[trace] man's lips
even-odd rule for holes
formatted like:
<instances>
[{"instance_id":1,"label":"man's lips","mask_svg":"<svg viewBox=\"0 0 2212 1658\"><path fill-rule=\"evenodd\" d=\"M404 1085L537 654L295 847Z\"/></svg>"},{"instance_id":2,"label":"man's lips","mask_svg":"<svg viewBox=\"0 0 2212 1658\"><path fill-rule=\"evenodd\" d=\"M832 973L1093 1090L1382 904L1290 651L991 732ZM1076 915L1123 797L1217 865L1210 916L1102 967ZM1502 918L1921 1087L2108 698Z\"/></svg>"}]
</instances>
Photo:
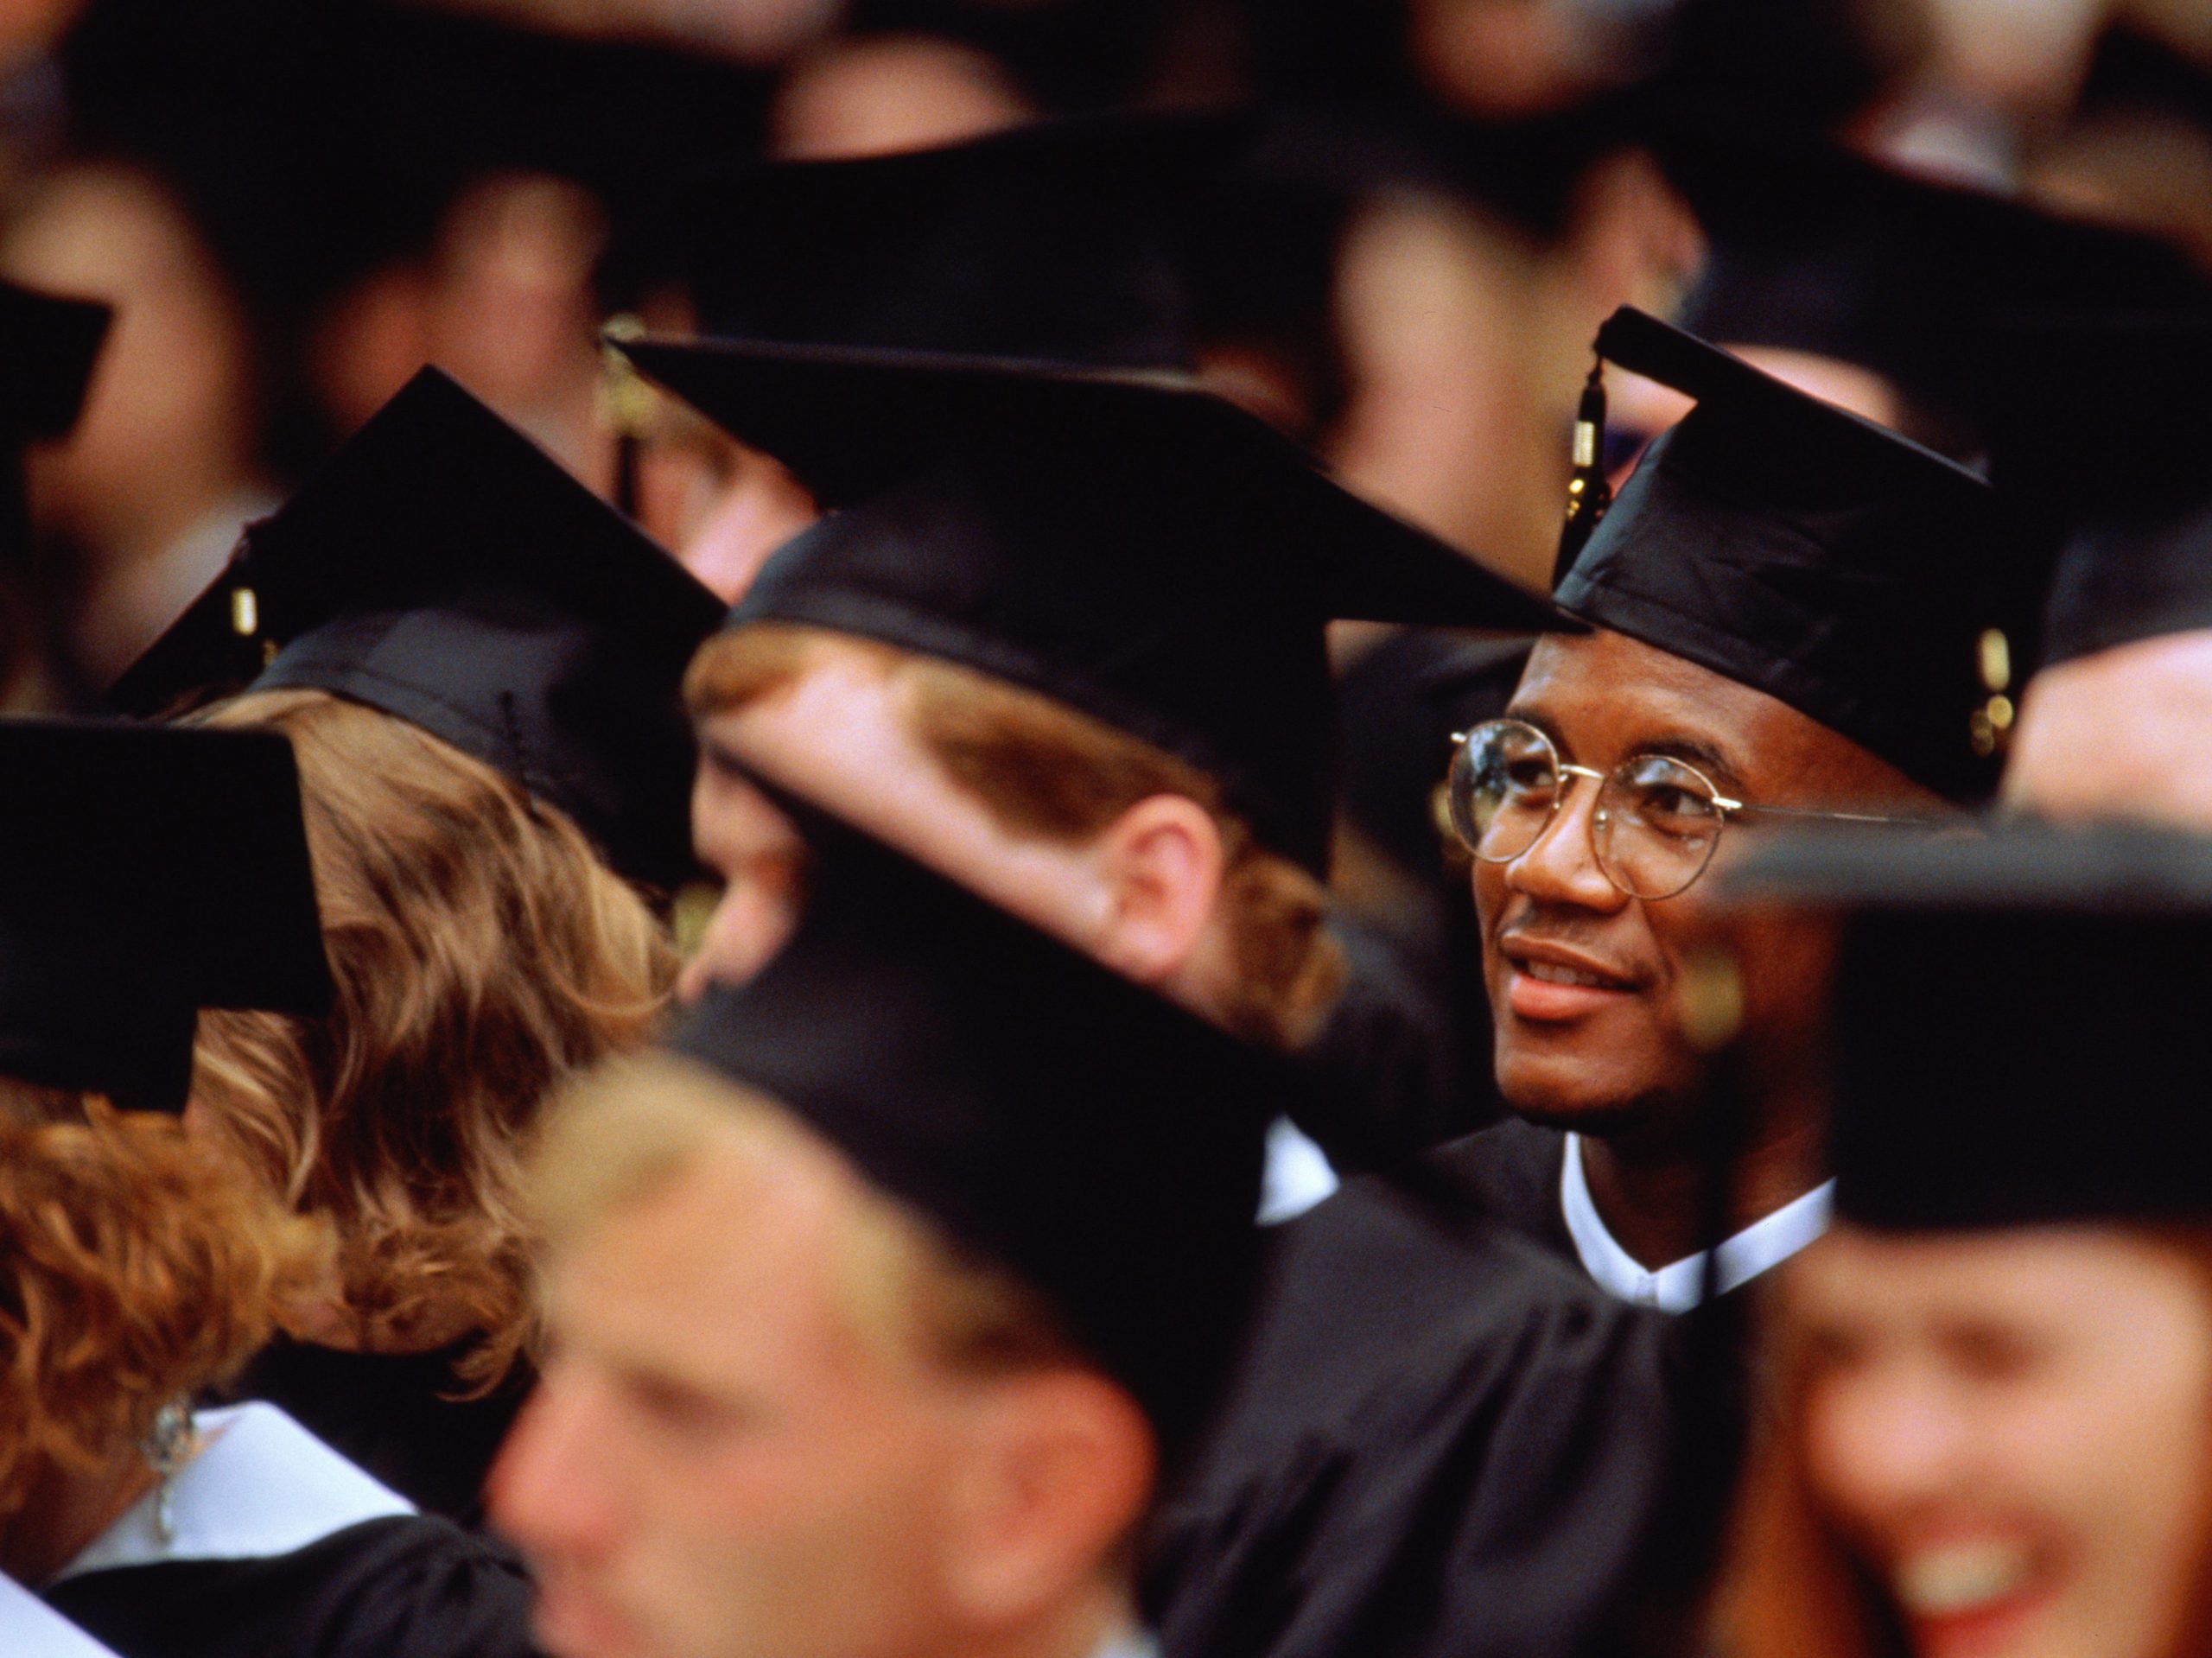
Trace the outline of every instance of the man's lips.
<instances>
[{"instance_id":1,"label":"man's lips","mask_svg":"<svg viewBox=\"0 0 2212 1658\"><path fill-rule=\"evenodd\" d=\"M1614 1006L1642 988L1638 981L1587 953L1546 940L1508 936L1500 941L1499 950L1509 968L1504 1001L1509 1010L1519 1019L1541 1023L1568 1022Z\"/></svg>"}]
</instances>

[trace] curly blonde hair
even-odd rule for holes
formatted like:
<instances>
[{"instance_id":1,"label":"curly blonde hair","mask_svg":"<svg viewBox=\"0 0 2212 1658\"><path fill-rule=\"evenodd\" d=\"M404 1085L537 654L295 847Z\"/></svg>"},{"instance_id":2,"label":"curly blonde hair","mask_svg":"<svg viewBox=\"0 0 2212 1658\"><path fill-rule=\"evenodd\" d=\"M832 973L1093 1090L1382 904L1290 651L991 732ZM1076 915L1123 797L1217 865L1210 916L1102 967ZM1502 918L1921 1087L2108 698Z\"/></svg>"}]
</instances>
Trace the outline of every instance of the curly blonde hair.
<instances>
[{"instance_id":1,"label":"curly blonde hair","mask_svg":"<svg viewBox=\"0 0 2212 1658\"><path fill-rule=\"evenodd\" d=\"M480 1395L498 1386L536 1339L530 1229L521 1204L522 1144L544 1099L570 1075L645 1038L664 1004L677 964L667 932L642 899L603 864L576 826L505 776L404 721L316 690L252 692L204 710L201 722L282 731L295 746L336 1006L319 1020L251 1012L203 1013L194 1089L196 1114L292 1207L334 1223L341 1312L370 1350L418 1351L473 1337L455 1368L464 1391Z\"/></svg>"},{"instance_id":2,"label":"curly blonde hair","mask_svg":"<svg viewBox=\"0 0 2212 1658\"><path fill-rule=\"evenodd\" d=\"M96 1472L144 1439L161 1407L228 1380L270 1337L283 1305L310 1289L325 1268L324 1229L283 1210L171 1118L114 1109L104 1098L0 1079L0 1513L13 1513L46 1469Z\"/></svg>"},{"instance_id":3,"label":"curly blonde hair","mask_svg":"<svg viewBox=\"0 0 2212 1658\"><path fill-rule=\"evenodd\" d=\"M954 785L979 802L1007 832L1059 843L1080 843L1105 832L1122 813L1150 797L1169 793L1193 800L1211 815L1221 836L1224 858L1221 899L1236 979L1224 1021L1239 1037L1294 1050L1313 1039L1341 991L1345 969L1340 948L1324 924L1329 910L1325 889L1304 868L1262 845L1243 818L1229 810L1220 782L1197 766L1047 697L951 662L795 624L753 623L710 638L692 660L683 689L692 718L700 721L776 695L807 672L831 645L874 658L886 675L904 677L911 684L913 733Z\"/></svg>"}]
</instances>

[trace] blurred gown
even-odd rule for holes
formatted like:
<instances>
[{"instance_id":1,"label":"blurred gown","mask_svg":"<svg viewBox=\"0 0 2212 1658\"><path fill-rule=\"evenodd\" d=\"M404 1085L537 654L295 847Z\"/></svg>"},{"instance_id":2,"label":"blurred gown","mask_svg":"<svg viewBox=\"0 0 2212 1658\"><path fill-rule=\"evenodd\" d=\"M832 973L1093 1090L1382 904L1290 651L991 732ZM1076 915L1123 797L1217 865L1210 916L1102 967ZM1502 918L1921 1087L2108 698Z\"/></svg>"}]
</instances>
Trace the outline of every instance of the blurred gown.
<instances>
[{"instance_id":1,"label":"blurred gown","mask_svg":"<svg viewBox=\"0 0 2212 1658\"><path fill-rule=\"evenodd\" d=\"M47 1604L127 1658L519 1658L530 1653L531 1585L518 1562L491 1543L436 1517L421 1515L270 1406L252 1403L197 1415L205 1446L173 1479L173 1534L165 1540L155 1523L156 1495L149 1493L44 1588Z\"/></svg>"},{"instance_id":2,"label":"blurred gown","mask_svg":"<svg viewBox=\"0 0 2212 1658\"><path fill-rule=\"evenodd\" d=\"M1582 1276L1504 1230L1471 1218L1462 1195L1423 1178L1418 1191L1363 1178L1275 1236L1273 1280L1260 1328L1219 1425L1163 1507L1150 1555L1145 1603L1167 1658L1543 1658L1622 1650L1620 1633L1640 1617L1664 1528L1682 1523L1679 1404L1688 1381L1674 1320L1615 1302Z\"/></svg>"}]
</instances>

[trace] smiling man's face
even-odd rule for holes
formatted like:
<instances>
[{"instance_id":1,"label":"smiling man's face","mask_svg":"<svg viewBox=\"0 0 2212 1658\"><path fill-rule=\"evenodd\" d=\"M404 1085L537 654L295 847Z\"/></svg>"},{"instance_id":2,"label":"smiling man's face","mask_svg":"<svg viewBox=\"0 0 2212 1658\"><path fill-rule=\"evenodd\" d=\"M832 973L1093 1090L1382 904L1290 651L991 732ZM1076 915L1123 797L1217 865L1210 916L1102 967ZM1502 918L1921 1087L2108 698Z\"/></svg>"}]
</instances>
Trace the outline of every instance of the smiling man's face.
<instances>
[{"instance_id":1,"label":"smiling man's face","mask_svg":"<svg viewBox=\"0 0 2212 1658\"><path fill-rule=\"evenodd\" d=\"M1600 1134L1674 1137L1688 1130L1704 1063L1681 1028L1676 1003L1683 975L1702 950L1722 945L1739 963L1746 988L1746 1040L1767 1051L1815 1056L1831 943L1828 927L1813 918L1769 911L1717 916L1711 872L1675 898L1639 901L1617 889L1595 863L1589 835L1597 785L1579 778L1540 840L1511 863L1473 866L1486 978L1497 1031L1496 1063L1501 1092L1516 1112L1536 1122ZM1908 815L1927 812L1933 798L1874 754L1770 696L1620 634L1601 631L1585 638L1547 636L1534 651L1510 713L1548 734L1563 762L1606 772L1631 757L1663 753L1701 772L1723 796L1764 805ZM1716 868L1772 821L1738 817L1723 832Z\"/></svg>"}]
</instances>

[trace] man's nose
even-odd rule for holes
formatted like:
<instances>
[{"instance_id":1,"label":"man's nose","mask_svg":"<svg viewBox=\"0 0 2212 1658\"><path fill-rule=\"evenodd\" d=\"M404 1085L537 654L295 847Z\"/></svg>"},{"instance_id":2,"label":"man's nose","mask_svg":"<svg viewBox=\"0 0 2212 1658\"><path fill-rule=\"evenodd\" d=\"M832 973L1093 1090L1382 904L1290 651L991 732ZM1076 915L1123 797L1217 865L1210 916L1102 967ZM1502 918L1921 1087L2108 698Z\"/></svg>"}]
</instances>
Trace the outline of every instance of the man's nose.
<instances>
[{"instance_id":1,"label":"man's nose","mask_svg":"<svg viewBox=\"0 0 2212 1658\"><path fill-rule=\"evenodd\" d=\"M1606 876L1594 857L1592 830L1599 791L1597 780L1571 773L1560 776L1560 786L1566 791L1558 808L1527 851L1510 862L1505 872L1510 886L1538 903L1562 905L1608 912L1618 911L1628 899Z\"/></svg>"},{"instance_id":2,"label":"man's nose","mask_svg":"<svg viewBox=\"0 0 2212 1658\"><path fill-rule=\"evenodd\" d=\"M486 1509L495 1527L531 1556L552 1559L595 1555L609 1545L619 1534L620 1503L605 1464L606 1436L594 1431L587 1389L556 1379L542 1382L522 1408L486 1479Z\"/></svg>"}]
</instances>

